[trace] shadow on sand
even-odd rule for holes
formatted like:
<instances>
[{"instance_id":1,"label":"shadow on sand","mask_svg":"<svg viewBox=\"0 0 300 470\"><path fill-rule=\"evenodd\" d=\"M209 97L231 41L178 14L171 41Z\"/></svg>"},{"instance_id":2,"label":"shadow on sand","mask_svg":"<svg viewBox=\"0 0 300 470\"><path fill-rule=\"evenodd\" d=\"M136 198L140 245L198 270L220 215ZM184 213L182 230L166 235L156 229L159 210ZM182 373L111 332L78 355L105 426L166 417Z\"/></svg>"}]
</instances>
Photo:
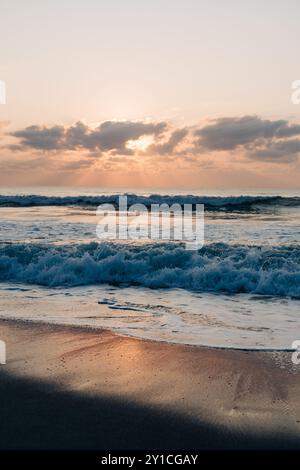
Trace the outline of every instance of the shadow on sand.
<instances>
[{"instance_id":1,"label":"shadow on sand","mask_svg":"<svg viewBox=\"0 0 300 470\"><path fill-rule=\"evenodd\" d=\"M109 450L119 449L124 450L179 449L284 449L299 448L299 442L281 435L257 437L243 433L229 432L206 423L199 423L177 413L139 405L126 401L104 397L95 397L59 390L48 383L17 378L0 371L0 449L86 449Z\"/></svg>"}]
</instances>

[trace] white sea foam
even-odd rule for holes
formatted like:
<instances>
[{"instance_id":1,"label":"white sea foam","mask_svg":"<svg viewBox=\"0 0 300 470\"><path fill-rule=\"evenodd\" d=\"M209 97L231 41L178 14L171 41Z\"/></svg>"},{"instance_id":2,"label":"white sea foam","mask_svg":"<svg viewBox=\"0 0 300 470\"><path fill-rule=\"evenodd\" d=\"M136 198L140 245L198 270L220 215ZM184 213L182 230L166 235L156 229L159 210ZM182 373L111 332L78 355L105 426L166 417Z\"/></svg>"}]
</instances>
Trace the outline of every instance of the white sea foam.
<instances>
[{"instance_id":1,"label":"white sea foam","mask_svg":"<svg viewBox=\"0 0 300 470\"><path fill-rule=\"evenodd\" d=\"M228 348L290 350L293 342L300 334L299 314L300 300L247 294L228 295L192 292L180 289L150 289L143 287L127 287L121 288L108 285L51 288L42 286L31 286L20 284L0 283L0 318L17 319L100 329L111 329L117 333L160 341L167 341L187 344L213 346Z\"/></svg>"},{"instance_id":2,"label":"white sea foam","mask_svg":"<svg viewBox=\"0 0 300 470\"><path fill-rule=\"evenodd\" d=\"M183 246L173 243L164 243L153 245L141 245L135 246L110 243L96 243L72 245L60 245L24 244L0 244L0 281L11 281L49 286L76 286L108 283L115 285L137 285L153 288L181 288L192 291L236 293L247 293L300 298L300 247L276 246L266 247L213 243L194 253L185 250Z\"/></svg>"}]
</instances>

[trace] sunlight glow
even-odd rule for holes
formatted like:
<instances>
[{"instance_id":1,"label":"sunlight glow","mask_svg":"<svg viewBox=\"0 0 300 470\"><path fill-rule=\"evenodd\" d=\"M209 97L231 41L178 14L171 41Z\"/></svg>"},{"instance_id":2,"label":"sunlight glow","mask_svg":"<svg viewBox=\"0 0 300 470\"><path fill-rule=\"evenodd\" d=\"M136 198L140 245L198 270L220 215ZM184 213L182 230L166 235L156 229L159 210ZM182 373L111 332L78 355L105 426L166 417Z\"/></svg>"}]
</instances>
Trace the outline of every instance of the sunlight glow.
<instances>
[{"instance_id":1,"label":"sunlight glow","mask_svg":"<svg viewBox=\"0 0 300 470\"><path fill-rule=\"evenodd\" d=\"M144 151L154 142L154 140L153 136L143 136L136 140L129 140L126 145L127 148L131 150L135 150Z\"/></svg>"}]
</instances>

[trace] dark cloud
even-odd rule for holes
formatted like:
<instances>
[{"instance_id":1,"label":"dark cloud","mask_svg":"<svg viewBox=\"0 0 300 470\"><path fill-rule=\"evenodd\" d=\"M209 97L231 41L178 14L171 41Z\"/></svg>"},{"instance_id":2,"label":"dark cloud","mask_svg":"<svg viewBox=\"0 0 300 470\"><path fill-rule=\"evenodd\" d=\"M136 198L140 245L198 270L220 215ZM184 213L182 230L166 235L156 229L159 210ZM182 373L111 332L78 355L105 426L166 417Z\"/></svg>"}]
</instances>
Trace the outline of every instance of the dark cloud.
<instances>
[{"instance_id":1,"label":"dark cloud","mask_svg":"<svg viewBox=\"0 0 300 470\"><path fill-rule=\"evenodd\" d=\"M90 128L81 122L69 127L57 126L50 127L32 126L26 128L15 132L11 135L19 139L18 149L55 150L74 150L78 149L97 150L105 152L113 151L114 153L127 154L132 153L132 151L126 148L127 141L136 140L145 135L152 135L156 136L162 133L166 129L167 124L163 122L153 123L147 123L140 121L135 122L131 121L105 121L95 129ZM16 144L13 148L16 149Z\"/></svg>"},{"instance_id":2,"label":"dark cloud","mask_svg":"<svg viewBox=\"0 0 300 470\"><path fill-rule=\"evenodd\" d=\"M296 161L300 153L300 140L292 139L294 140L278 141L274 141L269 143L265 147L261 148L257 148L250 151L247 154L248 157L254 159L264 161L270 161L279 163Z\"/></svg>"},{"instance_id":3,"label":"dark cloud","mask_svg":"<svg viewBox=\"0 0 300 470\"><path fill-rule=\"evenodd\" d=\"M89 143L90 135L91 131L90 131L89 127L81 122L77 122L76 124L65 129L64 142L66 149L73 150L79 148L88 148L92 149L91 141Z\"/></svg>"},{"instance_id":4,"label":"dark cloud","mask_svg":"<svg viewBox=\"0 0 300 470\"><path fill-rule=\"evenodd\" d=\"M163 132L166 128L166 123L162 122L158 123L130 122L131 121L120 122L108 121L101 124L91 135L91 141L103 151L115 150L116 151L129 151L126 148L126 143L131 140L136 140L145 135L157 135Z\"/></svg>"},{"instance_id":5,"label":"dark cloud","mask_svg":"<svg viewBox=\"0 0 300 470\"><path fill-rule=\"evenodd\" d=\"M186 128L182 128L184 129L178 129L172 132L172 133L168 141L161 144L155 144L151 146L149 150L153 152L157 153L161 155L170 154L175 150L178 144L182 142L182 140L186 137L188 133L188 129Z\"/></svg>"},{"instance_id":6,"label":"dark cloud","mask_svg":"<svg viewBox=\"0 0 300 470\"><path fill-rule=\"evenodd\" d=\"M279 130L276 133L276 137L281 138L286 138L293 137L299 135L300 135L300 125L289 125L286 121L285 125L281 126Z\"/></svg>"},{"instance_id":7,"label":"dark cloud","mask_svg":"<svg viewBox=\"0 0 300 470\"><path fill-rule=\"evenodd\" d=\"M256 116L237 117L217 119L214 123L196 130L194 134L197 138L196 145L201 148L214 151L233 150L238 147L250 145L260 139L271 139L275 137L279 138L300 135L300 125L290 125L286 120L264 120Z\"/></svg>"},{"instance_id":8,"label":"dark cloud","mask_svg":"<svg viewBox=\"0 0 300 470\"><path fill-rule=\"evenodd\" d=\"M9 148L13 151L58 151L62 152L82 150L88 152L88 156L96 158L102 154L113 156L119 156L140 154L164 156L165 161L176 158L186 160L191 157L201 159L211 153L219 151L228 152L223 158L229 158L236 153L241 157L269 162L290 162L296 160L300 154L300 125L291 123L286 120L268 120L262 119L257 116L244 116L221 118L199 128L180 128L171 130L166 122L122 121L105 121L95 128L90 127L80 121L69 127L57 125L51 127L31 126L10 134L17 139L16 143L10 143ZM135 141L146 135L153 136L154 143L143 151L128 145L130 141ZM77 166L82 164L77 162Z\"/></svg>"},{"instance_id":9,"label":"dark cloud","mask_svg":"<svg viewBox=\"0 0 300 470\"><path fill-rule=\"evenodd\" d=\"M41 150L51 150L60 149L64 148L64 138L65 130L63 126L55 126L48 128L34 125L15 132L11 135L20 139L19 147L27 147L36 149Z\"/></svg>"}]
</instances>

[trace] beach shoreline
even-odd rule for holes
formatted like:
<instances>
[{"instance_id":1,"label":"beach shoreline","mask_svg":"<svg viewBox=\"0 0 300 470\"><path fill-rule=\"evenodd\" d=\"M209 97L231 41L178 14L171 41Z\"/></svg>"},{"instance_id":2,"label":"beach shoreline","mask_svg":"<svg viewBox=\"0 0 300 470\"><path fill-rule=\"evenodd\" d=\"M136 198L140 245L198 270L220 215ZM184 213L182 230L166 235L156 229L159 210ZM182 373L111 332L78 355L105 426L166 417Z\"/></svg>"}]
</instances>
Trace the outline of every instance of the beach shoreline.
<instances>
[{"instance_id":1,"label":"beach shoreline","mask_svg":"<svg viewBox=\"0 0 300 470\"><path fill-rule=\"evenodd\" d=\"M291 363L290 352L263 352L224 350L150 341L121 336L109 331L7 320L0 320L0 339L7 343L7 364L0 366L1 381L0 390L1 405L0 443L1 449L167 449L247 449L300 448L300 400L299 396L300 372Z\"/></svg>"}]
</instances>

